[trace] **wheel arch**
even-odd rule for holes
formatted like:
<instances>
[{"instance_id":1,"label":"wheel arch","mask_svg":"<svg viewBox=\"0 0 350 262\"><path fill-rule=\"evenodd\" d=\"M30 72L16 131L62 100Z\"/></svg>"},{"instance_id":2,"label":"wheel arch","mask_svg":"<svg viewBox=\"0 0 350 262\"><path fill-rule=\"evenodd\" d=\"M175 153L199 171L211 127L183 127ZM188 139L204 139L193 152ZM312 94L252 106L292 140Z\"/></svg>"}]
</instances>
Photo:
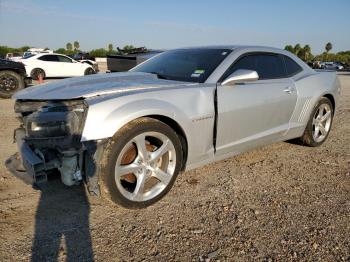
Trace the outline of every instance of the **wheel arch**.
<instances>
[{"instance_id":1,"label":"wheel arch","mask_svg":"<svg viewBox=\"0 0 350 262\"><path fill-rule=\"evenodd\" d=\"M19 75L20 76L22 76L22 72L24 71L22 71L18 68L2 68L1 67L0 72L9 71L10 71Z\"/></svg>"},{"instance_id":2,"label":"wheel arch","mask_svg":"<svg viewBox=\"0 0 350 262\"><path fill-rule=\"evenodd\" d=\"M79 62L86 64L87 64L91 66L93 66L93 63L89 61L84 60Z\"/></svg>"},{"instance_id":3,"label":"wheel arch","mask_svg":"<svg viewBox=\"0 0 350 262\"><path fill-rule=\"evenodd\" d=\"M333 111L335 111L335 105L336 107L335 100L335 99L333 95L328 93L326 95L325 93L322 97L328 98L331 102L332 103Z\"/></svg>"},{"instance_id":4,"label":"wheel arch","mask_svg":"<svg viewBox=\"0 0 350 262\"><path fill-rule=\"evenodd\" d=\"M146 115L142 117L145 117L152 118L160 121L166 124L174 130L178 136L179 136L182 147L183 155L183 161L181 169L182 172L185 169L187 160L188 150L188 143L186 134L184 130L178 122L177 122L173 119L167 116L161 115Z\"/></svg>"}]
</instances>

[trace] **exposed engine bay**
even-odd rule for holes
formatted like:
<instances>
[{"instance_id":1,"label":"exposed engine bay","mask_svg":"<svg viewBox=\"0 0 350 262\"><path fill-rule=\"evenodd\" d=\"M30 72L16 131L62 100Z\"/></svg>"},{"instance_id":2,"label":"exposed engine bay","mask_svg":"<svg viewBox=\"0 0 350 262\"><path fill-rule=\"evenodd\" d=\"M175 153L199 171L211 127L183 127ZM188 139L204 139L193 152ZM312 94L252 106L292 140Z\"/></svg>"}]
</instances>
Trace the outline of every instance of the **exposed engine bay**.
<instances>
[{"instance_id":1,"label":"exposed engine bay","mask_svg":"<svg viewBox=\"0 0 350 262\"><path fill-rule=\"evenodd\" d=\"M15 130L14 137L17 143L22 156L21 160L24 168L31 174L32 181L25 181L34 184L39 184L47 181L47 175L52 171L59 170L62 182L67 186L71 186L80 183L86 175L85 161L86 155L89 151L88 148L92 148L90 152L95 152L97 147L91 146L92 142L80 143L81 136L88 107L83 99L63 101L59 100L51 101L31 101L17 100L15 106L15 111L18 115L18 119L20 122L20 127ZM18 169L18 167L13 166L11 167ZM19 159L17 154L15 158Z\"/></svg>"}]
</instances>

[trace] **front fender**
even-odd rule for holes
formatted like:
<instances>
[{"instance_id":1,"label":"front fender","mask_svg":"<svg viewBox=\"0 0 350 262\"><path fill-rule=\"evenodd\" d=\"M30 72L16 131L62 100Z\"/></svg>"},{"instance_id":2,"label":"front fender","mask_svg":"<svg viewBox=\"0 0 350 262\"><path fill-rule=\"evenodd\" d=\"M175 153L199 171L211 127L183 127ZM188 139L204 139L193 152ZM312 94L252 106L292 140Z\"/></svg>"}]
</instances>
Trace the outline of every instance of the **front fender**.
<instances>
[{"instance_id":1,"label":"front fender","mask_svg":"<svg viewBox=\"0 0 350 262\"><path fill-rule=\"evenodd\" d=\"M133 101L114 108L107 112L110 107L110 101L107 101L100 104L94 105L89 109L83 132L81 141L97 140L112 137L118 130L131 121L144 116L153 115L159 115L171 118L179 124L186 134L189 124L183 111L175 106L167 102L154 99L144 99L139 101Z\"/></svg>"},{"instance_id":2,"label":"front fender","mask_svg":"<svg viewBox=\"0 0 350 262\"><path fill-rule=\"evenodd\" d=\"M187 164L189 165L203 161L213 156L214 104L214 96L215 85L210 85L199 88L175 88L157 92L148 92L129 94L120 94L116 97L97 97L86 100L89 105L88 113L82 135L82 141L98 140L112 137L118 130L131 121L144 116L157 115L167 117L173 120L181 127L185 134L187 140L188 150Z\"/></svg>"}]
</instances>

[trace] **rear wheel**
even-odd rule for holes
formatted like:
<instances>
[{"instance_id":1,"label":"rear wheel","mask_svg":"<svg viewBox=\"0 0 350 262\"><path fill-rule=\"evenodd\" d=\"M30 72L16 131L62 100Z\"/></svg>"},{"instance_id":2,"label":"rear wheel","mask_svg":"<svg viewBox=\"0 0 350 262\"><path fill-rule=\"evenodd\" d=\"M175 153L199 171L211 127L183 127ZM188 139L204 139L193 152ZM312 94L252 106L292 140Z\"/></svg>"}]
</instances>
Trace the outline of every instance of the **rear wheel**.
<instances>
[{"instance_id":1,"label":"rear wheel","mask_svg":"<svg viewBox=\"0 0 350 262\"><path fill-rule=\"evenodd\" d=\"M323 96L317 104L312 113L304 133L301 139L303 144L308 146L315 147L321 145L327 138L329 134L333 120L334 111L333 106L329 99Z\"/></svg>"},{"instance_id":2,"label":"rear wheel","mask_svg":"<svg viewBox=\"0 0 350 262\"><path fill-rule=\"evenodd\" d=\"M95 71L91 68L90 67L86 69L84 73L84 75L88 75L95 74Z\"/></svg>"},{"instance_id":3,"label":"rear wheel","mask_svg":"<svg viewBox=\"0 0 350 262\"><path fill-rule=\"evenodd\" d=\"M41 75L43 80L44 78L45 80L46 75L44 70L40 68L36 68L32 70L31 75L32 79L35 80L39 80L39 76Z\"/></svg>"},{"instance_id":4,"label":"rear wheel","mask_svg":"<svg viewBox=\"0 0 350 262\"><path fill-rule=\"evenodd\" d=\"M12 71L6 70L4 71L0 71L0 97L3 98L10 98L13 94L19 90L23 89L25 86L23 78L17 73Z\"/></svg>"},{"instance_id":5,"label":"rear wheel","mask_svg":"<svg viewBox=\"0 0 350 262\"><path fill-rule=\"evenodd\" d=\"M122 206L128 208L142 208L150 205L161 199L171 188L182 166L182 149L180 140L176 133L168 126L162 122L149 118L141 118L130 123L121 129L111 140L104 151L102 159L102 165L100 177L102 181L102 194L109 199Z\"/></svg>"}]
</instances>

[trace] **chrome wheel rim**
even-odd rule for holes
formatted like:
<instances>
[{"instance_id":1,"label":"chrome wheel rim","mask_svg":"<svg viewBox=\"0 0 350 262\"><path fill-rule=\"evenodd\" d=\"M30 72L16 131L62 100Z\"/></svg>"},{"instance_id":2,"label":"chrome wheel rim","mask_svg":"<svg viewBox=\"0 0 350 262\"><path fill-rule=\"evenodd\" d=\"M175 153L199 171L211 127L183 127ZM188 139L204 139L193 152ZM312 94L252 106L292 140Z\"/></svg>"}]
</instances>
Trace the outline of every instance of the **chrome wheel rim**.
<instances>
[{"instance_id":1,"label":"chrome wheel rim","mask_svg":"<svg viewBox=\"0 0 350 262\"><path fill-rule=\"evenodd\" d=\"M117 159L115 167L115 180L117 187L122 195L129 200L137 202L142 202L152 199L160 194L169 184L175 172L176 160L176 155L175 148L171 140L163 134L158 132L145 132L131 139L123 148Z\"/></svg>"},{"instance_id":2,"label":"chrome wheel rim","mask_svg":"<svg viewBox=\"0 0 350 262\"><path fill-rule=\"evenodd\" d=\"M313 129L312 133L314 141L318 143L323 141L327 136L329 132L331 124L332 118L332 111L330 105L326 104L321 104L317 110L316 111L313 117L312 127Z\"/></svg>"}]
</instances>

